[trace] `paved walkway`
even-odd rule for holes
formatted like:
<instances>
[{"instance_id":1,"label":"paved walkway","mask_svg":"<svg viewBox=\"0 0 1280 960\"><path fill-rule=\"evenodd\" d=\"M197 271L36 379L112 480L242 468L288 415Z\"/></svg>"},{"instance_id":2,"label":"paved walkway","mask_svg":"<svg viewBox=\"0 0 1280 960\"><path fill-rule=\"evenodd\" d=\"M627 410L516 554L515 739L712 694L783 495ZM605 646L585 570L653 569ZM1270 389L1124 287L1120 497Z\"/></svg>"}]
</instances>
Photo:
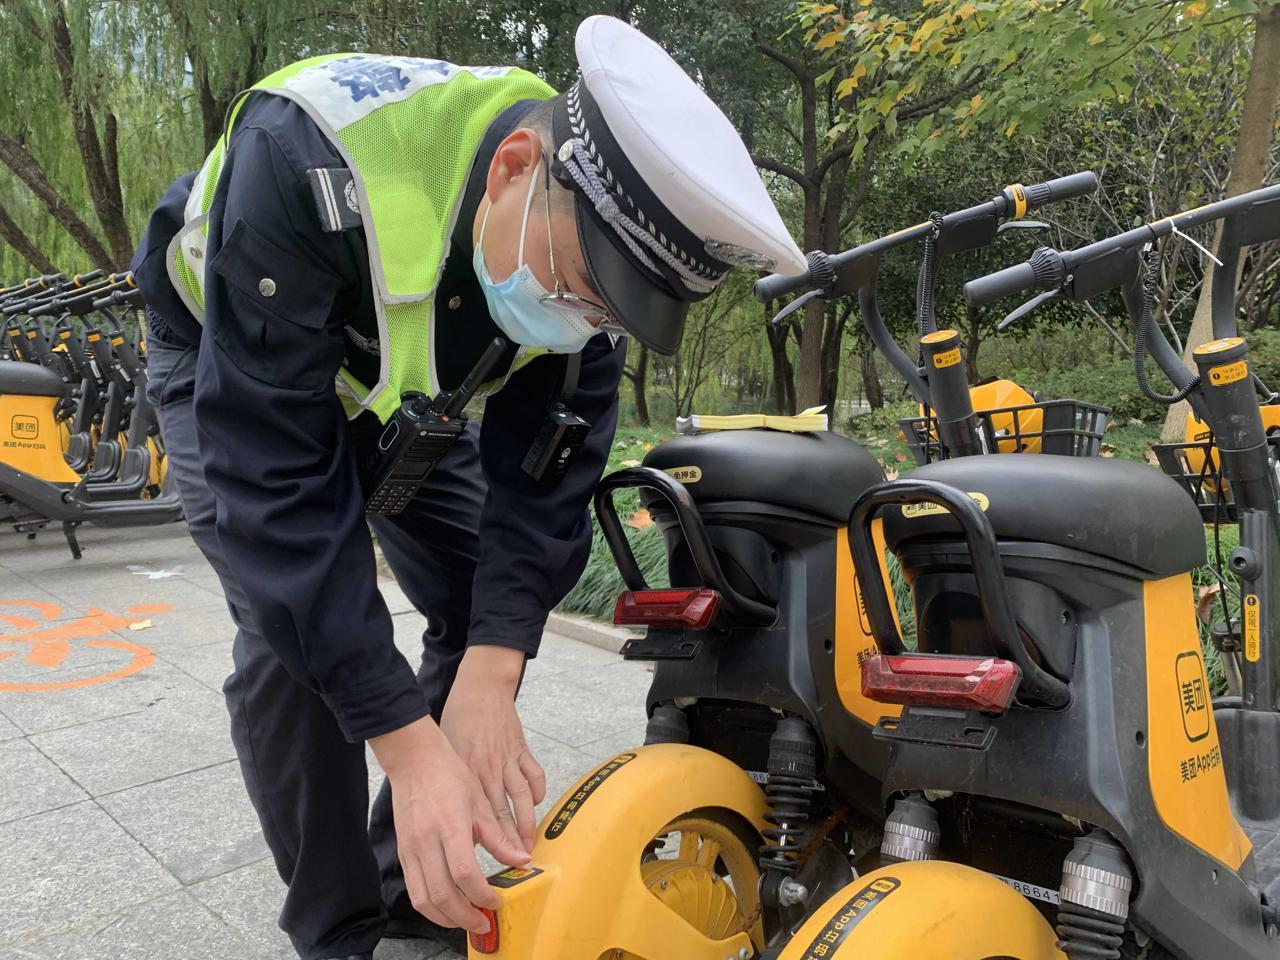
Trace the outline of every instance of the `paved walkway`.
<instances>
[{"instance_id":1,"label":"paved walkway","mask_svg":"<svg viewBox=\"0 0 1280 960\"><path fill-rule=\"evenodd\" d=\"M295 955L275 924L283 892L240 782L219 687L230 668L233 631L216 579L180 525L148 530L81 530L85 558L73 562L58 530L30 541L8 531L0 535L0 960L287 960ZM642 741L647 670L600 649L548 633L519 698L532 749L549 773L549 803L593 764ZM392 581L382 585L395 618L397 643L414 662L423 622ZM385 943L376 960L449 960L453 954L415 944ZM371 788L382 776L370 763Z\"/></svg>"}]
</instances>

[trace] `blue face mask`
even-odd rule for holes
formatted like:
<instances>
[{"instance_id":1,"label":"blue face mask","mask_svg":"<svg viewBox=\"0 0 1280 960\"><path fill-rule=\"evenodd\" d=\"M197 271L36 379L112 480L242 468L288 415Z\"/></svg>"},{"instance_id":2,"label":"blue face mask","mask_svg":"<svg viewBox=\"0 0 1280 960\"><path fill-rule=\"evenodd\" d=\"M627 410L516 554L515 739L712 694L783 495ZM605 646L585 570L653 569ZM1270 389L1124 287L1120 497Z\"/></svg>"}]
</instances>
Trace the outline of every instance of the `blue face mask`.
<instances>
[{"instance_id":1,"label":"blue face mask","mask_svg":"<svg viewBox=\"0 0 1280 960\"><path fill-rule=\"evenodd\" d=\"M484 262L483 241L491 204L486 210L473 256L473 268L481 284L492 317L504 334L512 341L523 346L547 349L559 353L578 353L598 330L580 313L562 310L545 302L551 295L537 279L524 259L525 236L538 172L536 167L531 176L522 223L517 268L505 281L495 282L491 277ZM548 219L548 241L550 245L550 227Z\"/></svg>"}]
</instances>

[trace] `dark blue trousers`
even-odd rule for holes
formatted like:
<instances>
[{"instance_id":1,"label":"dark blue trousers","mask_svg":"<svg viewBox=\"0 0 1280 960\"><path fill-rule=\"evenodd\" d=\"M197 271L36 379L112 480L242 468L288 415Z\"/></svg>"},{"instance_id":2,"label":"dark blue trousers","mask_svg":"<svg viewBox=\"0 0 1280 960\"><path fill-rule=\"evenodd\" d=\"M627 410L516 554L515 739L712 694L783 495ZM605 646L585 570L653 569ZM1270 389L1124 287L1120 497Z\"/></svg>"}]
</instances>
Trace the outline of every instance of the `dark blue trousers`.
<instances>
[{"instance_id":1,"label":"dark blue trousers","mask_svg":"<svg viewBox=\"0 0 1280 960\"><path fill-rule=\"evenodd\" d=\"M398 862L389 787L384 783L370 811L365 746L346 742L324 701L287 672L251 619L235 573L222 556L214 529L215 503L203 480L192 406L197 352L152 340L148 352L148 393L158 412L161 433L185 511L189 532L220 578L237 631L234 643L234 671L224 686L234 742L246 786L281 878L289 887L279 922L303 960L321 960L370 952L381 938L389 911L412 914ZM485 486L478 455L476 424L471 424L406 511L397 516L370 518L379 542L400 586L427 620L418 680L439 717L464 649L471 608L471 590L477 555L477 533Z\"/></svg>"}]
</instances>

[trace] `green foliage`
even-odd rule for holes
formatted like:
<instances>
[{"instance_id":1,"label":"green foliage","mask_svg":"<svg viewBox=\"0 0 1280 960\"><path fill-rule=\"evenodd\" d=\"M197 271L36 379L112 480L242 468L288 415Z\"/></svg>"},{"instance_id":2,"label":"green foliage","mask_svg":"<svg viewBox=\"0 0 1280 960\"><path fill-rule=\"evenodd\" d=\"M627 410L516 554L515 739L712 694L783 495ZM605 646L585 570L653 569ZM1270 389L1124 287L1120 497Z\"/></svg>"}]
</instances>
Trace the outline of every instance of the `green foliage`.
<instances>
[{"instance_id":1,"label":"green foliage","mask_svg":"<svg viewBox=\"0 0 1280 960\"><path fill-rule=\"evenodd\" d=\"M1132 359L1103 357L1089 365L1044 371L1014 369L1006 372L1006 376L1021 384L1031 384L1047 399L1074 399L1110 407L1115 422L1124 423L1130 420L1155 421L1163 418L1166 408L1147 399L1138 388L1134 374ZM1153 362L1149 363L1153 382L1158 382L1155 375L1158 371Z\"/></svg>"},{"instance_id":2,"label":"green foliage","mask_svg":"<svg viewBox=\"0 0 1280 960\"><path fill-rule=\"evenodd\" d=\"M1245 333L1250 348L1249 361L1252 371L1273 390L1280 388L1280 330L1264 328Z\"/></svg>"},{"instance_id":3,"label":"green foliage","mask_svg":"<svg viewBox=\"0 0 1280 960\"><path fill-rule=\"evenodd\" d=\"M616 599L626 587L620 576L603 536L593 520L593 538L590 556L584 574L559 606L561 611L601 621L611 621ZM639 531L628 529L628 537L640 568L650 584L660 586L666 583L666 564L664 540L655 525Z\"/></svg>"},{"instance_id":4,"label":"green foliage","mask_svg":"<svg viewBox=\"0 0 1280 960\"><path fill-rule=\"evenodd\" d=\"M815 51L828 55L839 81L835 94L845 103L847 115L841 124L855 126L863 144L878 129L895 139L897 152L930 155L946 148L954 137L964 138L988 120L1008 138L1038 131L1060 121L1062 115L1100 98L1123 100L1133 95L1135 48L1154 48L1173 63L1187 59L1200 31L1217 28L1231 30L1256 9L1255 0L1214 0L1211 14L1206 0L1153 2L1140 0L921 0L920 5L874 4L869 0L849 0L845 3L801 2L795 17ZM913 103L933 95L945 84L957 84L959 94L941 115L926 114L906 129L898 130L898 117L911 115Z\"/></svg>"},{"instance_id":5,"label":"green foliage","mask_svg":"<svg viewBox=\"0 0 1280 960\"><path fill-rule=\"evenodd\" d=\"M1219 584L1215 570L1225 568L1217 562L1219 554L1224 560L1239 543L1238 527L1224 525L1216 530L1212 527L1206 527L1206 554L1209 562L1193 573L1194 602L1199 602L1202 589ZM1212 695L1216 697L1224 694L1227 690L1221 655L1210 641L1208 627L1198 621L1198 629ZM1239 583L1228 573L1227 578L1228 587L1223 593L1230 616L1234 621L1240 617L1240 602L1237 592ZM1220 595L1214 602L1210 619L1214 622L1224 620Z\"/></svg>"}]
</instances>

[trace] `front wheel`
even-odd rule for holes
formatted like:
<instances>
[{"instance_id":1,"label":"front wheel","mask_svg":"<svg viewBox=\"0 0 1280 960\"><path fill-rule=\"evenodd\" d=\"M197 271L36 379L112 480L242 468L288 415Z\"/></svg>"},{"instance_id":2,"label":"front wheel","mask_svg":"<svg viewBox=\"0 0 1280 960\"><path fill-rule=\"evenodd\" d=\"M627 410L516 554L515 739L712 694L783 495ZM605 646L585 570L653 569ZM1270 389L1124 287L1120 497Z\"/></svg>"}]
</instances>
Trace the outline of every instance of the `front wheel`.
<instances>
[{"instance_id":1,"label":"front wheel","mask_svg":"<svg viewBox=\"0 0 1280 960\"><path fill-rule=\"evenodd\" d=\"M760 874L755 857L759 839L748 825L730 811L711 809L689 813L671 822L648 844L639 864L643 885L674 915L673 922L684 921L709 940L725 940L739 933L748 933L757 954L764 948L765 932L758 889ZM623 960L643 960L632 953L621 953ZM601 960L618 960L619 955L606 953Z\"/></svg>"}]
</instances>

